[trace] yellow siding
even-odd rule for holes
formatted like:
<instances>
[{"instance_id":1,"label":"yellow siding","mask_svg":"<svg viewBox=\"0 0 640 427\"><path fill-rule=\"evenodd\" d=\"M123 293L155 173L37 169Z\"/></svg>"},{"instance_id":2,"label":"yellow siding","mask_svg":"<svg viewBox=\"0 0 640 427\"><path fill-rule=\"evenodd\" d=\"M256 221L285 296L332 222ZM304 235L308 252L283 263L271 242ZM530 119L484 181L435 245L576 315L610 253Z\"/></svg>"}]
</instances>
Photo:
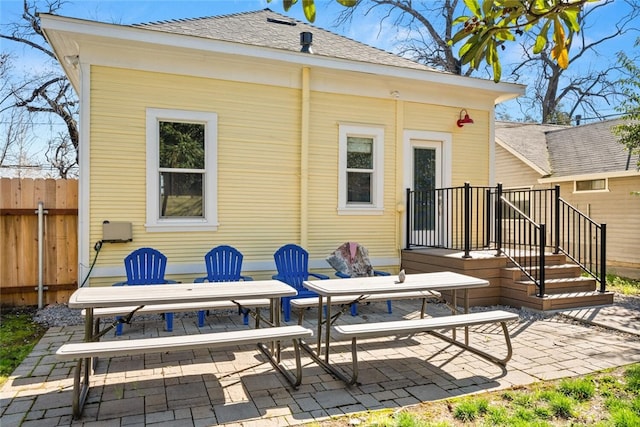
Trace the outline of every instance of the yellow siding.
<instances>
[{"instance_id":1,"label":"yellow siding","mask_svg":"<svg viewBox=\"0 0 640 427\"><path fill-rule=\"evenodd\" d=\"M640 254L638 250L640 239L640 196L630 194L634 191L640 191L640 177L609 178L609 192L599 192L573 193L573 182L561 183L561 197L578 209L591 217L595 222L607 224L607 264L627 267L640 268Z\"/></svg>"},{"instance_id":2,"label":"yellow siding","mask_svg":"<svg viewBox=\"0 0 640 427\"><path fill-rule=\"evenodd\" d=\"M311 96L311 112L312 122L311 129L309 201L310 209L309 250L325 255L347 241L357 241L369 249L370 257L391 257L400 255L396 249L399 245L395 230L396 221L395 200L395 102L391 100L384 100L351 96L313 92ZM378 126L384 127L384 154L385 158L384 181L384 215L360 216L338 215L338 140L339 122Z\"/></svg>"},{"instance_id":3,"label":"yellow siding","mask_svg":"<svg viewBox=\"0 0 640 427\"><path fill-rule=\"evenodd\" d=\"M468 182L474 186L489 185L489 146L487 142L489 138L489 113L485 111L468 109L467 113L475 122L460 128L456 125L461 109L457 108L415 103L406 103L405 110L405 128L410 129L452 133L453 138L452 151L452 186L458 186Z\"/></svg>"},{"instance_id":4,"label":"yellow siding","mask_svg":"<svg viewBox=\"0 0 640 427\"><path fill-rule=\"evenodd\" d=\"M501 146L496 144L495 162L496 178L497 182L503 184L505 188L524 187L530 187L536 189L550 187L546 184L538 184L537 180L542 176L530 167Z\"/></svg>"},{"instance_id":5,"label":"yellow siding","mask_svg":"<svg viewBox=\"0 0 640 427\"><path fill-rule=\"evenodd\" d=\"M131 221L133 225L133 243L105 245L98 261L97 267L120 267L126 254L138 247L152 246L166 254L171 265L200 265L203 255L214 246L227 243L236 247L245 255L245 262L272 262L274 251L284 243L300 243L301 179L301 92L297 89L194 77L93 66L91 70L90 245L102 238L102 221ZM398 257L402 237L399 231L400 214L396 211L398 190L402 185L398 159L397 136L403 134L396 129L396 101L313 91L310 96L308 219L307 249L313 259L320 260L345 241L357 241L368 247L372 258ZM218 115L218 230L209 232L146 232L146 107L214 112ZM384 211L382 215L338 215L338 123L354 123L384 127ZM467 180L474 185L486 185L488 180L488 112L468 110L476 123L460 129L455 126L460 109L406 102L400 120L406 129L453 133L453 185L460 185ZM273 271L250 272L256 278L269 278ZM91 280L94 285L111 283L108 277ZM173 277L184 281L194 277L195 273ZM374 266L393 269L398 266Z\"/></svg>"},{"instance_id":6,"label":"yellow siding","mask_svg":"<svg viewBox=\"0 0 640 427\"><path fill-rule=\"evenodd\" d=\"M133 222L133 242L129 244L112 244L102 250L98 265L121 265L123 257L136 247L153 246L164 252L173 263L198 263L206 251L217 244L232 244L245 253L245 259L268 260L279 244L299 241L299 94L296 90L164 74L155 74L112 68L92 67L91 84L91 135L90 242L100 240L103 220ZM146 166L145 112L147 107L180 109L216 112L219 118L218 133L218 210L220 226L218 232L168 233L149 233L145 232Z\"/></svg>"}]
</instances>

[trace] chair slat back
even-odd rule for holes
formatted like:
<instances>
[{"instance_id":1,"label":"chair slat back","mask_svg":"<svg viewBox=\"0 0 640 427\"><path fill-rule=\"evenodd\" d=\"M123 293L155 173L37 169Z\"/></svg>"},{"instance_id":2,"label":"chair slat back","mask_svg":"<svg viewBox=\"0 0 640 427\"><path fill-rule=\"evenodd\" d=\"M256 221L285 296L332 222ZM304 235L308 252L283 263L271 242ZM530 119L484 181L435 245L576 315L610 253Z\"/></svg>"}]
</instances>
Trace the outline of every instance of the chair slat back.
<instances>
[{"instance_id":1,"label":"chair slat back","mask_svg":"<svg viewBox=\"0 0 640 427\"><path fill-rule=\"evenodd\" d=\"M166 256L156 249L150 248L140 248L135 250L126 257L124 261L127 278L127 285L162 284L166 282L164 277L166 268L167 260Z\"/></svg>"},{"instance_id":2,"label":"chair slat back","mask_svg":"<svg viewBox=\"0 0 640 427\"><path fill-rule=\"evenodd\" d=\"M207 280L210 282L220 282L239 281L241 278L241 273L243 256L239 250L227 245L220 245L210 250L205 256L205 261L207 272Z\"/></svg>"},{"instance_id":3,"label":"chair slat back","mask_svg":"<svg viewBox=\"0 0 640 427\"><path fill-rule=\"evenodd\" d=\"M308 279L308 260L309 256L307 251L298 245L292 244L287 244L278 249L274 254L274 258L278 274L282 278L281 280L299 291L304 289L303 282Z\"/></svg>"}]
</instances>

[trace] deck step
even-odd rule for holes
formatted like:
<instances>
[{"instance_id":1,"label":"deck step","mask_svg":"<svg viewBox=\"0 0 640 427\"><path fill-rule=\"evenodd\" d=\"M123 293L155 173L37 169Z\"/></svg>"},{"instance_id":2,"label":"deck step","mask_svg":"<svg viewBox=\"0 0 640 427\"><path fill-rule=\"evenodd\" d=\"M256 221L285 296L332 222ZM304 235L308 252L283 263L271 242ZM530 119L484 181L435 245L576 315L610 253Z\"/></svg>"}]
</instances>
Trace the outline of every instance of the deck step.
<instances>
[{"instance_id":1,"label":"deck step","mask_svg":"<svg viewBox=\"0 0 640 427\"><path fill-rule=\"evenodd\" d=\"M608 292L602 293L598 291L589 291L587 292L572 292L552 294L547 294L541 298L537 296L512 293L508 295L503 295L502 300L504 304L515 306L521 306L543 311L556 310L585 307L600 305L609 305L613 303L614 292Z\"/></svg>"},{"instance_id":2,"label":"deck step","mask_svg":"<svg viewBox=\"0 0 640 427\"><path fill-rule=\"evenodd\" d=\"M596 282L594 278L580 277L573 277L575 278L545 279L545 294L558 294L572 292L587 292L596 290ZM513 281L513 286L527 287L530 295L535 295L538 291L536 286L531 280Z\"/></svg>"},{"instance_id":3,"label":"deck step","mask_svg":"<svg viewBox=\"0 0 640 427\"><path fill-rule=\"evenodd\" d=\"M550 265L545 266L545 276L547 279L570 278L579 277L581 274L581 270L578 265L569 263L564 264ZM526 280L526 275L517 267L508 267L501 270L501 278L517 281ZM538 275L539 268L540 267L536 266L527 270Z\"/></svg>"}]
</instances>

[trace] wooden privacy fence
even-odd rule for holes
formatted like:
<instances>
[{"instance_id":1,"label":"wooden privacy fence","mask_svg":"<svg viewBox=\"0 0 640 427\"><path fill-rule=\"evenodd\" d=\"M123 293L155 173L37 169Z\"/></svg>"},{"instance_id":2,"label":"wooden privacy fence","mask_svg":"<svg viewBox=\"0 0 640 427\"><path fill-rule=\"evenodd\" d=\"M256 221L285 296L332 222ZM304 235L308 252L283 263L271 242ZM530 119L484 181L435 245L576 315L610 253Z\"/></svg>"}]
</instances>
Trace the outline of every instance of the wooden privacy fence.
<instances>
[{"instance_id":1,"label":"wooden privacy fence","mask_svg":"<svg viewBox=\"0 0 640 427\"><path fill-rule=\"evenodd\" d=\"M67 302L70 294L77 288L77 271L78 255L77 242L78 186L77 180L56 179L28 179L0 178L0 292L1 304L9 306L38 305L39 264L38 235L39 226L37 213L39 202L43 202L44 211L43 234L43 303L47 304Z\"/></svg>"}]
</instances>

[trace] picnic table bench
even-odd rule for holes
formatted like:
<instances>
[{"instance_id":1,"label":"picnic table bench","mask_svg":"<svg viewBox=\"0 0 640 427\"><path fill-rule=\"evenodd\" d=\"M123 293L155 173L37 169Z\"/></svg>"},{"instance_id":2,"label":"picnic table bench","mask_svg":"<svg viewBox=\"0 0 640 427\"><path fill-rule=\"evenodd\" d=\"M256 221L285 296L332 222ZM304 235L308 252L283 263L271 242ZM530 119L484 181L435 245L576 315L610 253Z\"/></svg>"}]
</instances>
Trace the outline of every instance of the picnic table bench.
<instances>
[{"instance_id":1,"label":"picnic table bench","mask_svg":"<svg viewBox=\"0 0 640 427\"><path fill-rule=\"evenodd\" d=\"M352 374L347 383L351 385L357 382L358 373L357 342L358 338L362 339L392 336L402 336L425 332L433 334L453 344L477 354L503 366L510 360L512 353L512 345L506 323L519 319L517 314L502 310L489 311L436 317L383 322L371 322L365 323L333 326L333 330L338 338L351 339L352 365ZM505 357L499 358L486 352L469 345L467 338L464 343L459 341L454 337L444 336L436 330L449 330L461 327L468 327L478 325L500 323L504 335L507 352Z\"/></svg>"},{"instance_id":2,"label":"picnic table bench","mask_svg":"<svg viewBox=\"0 0 640 427\"><path fill-rule=\"evenodd\" d=\"M100 327L100 318L116 316L120 318L116 321L119 323L130 323L131 317L126 316L131 313L138 314L150 314L197 311L207 309L238 309L239 313L243 315L243 323L248 326L248 319L251 312L250 308L254 308L256 321L259 322L260 314L260 308L269 307L271 303L270 299L263 298L261 299L245 299L222 301L212 301L205 304L201 303L179 303L147 305L140 307L131 306L94 308L93 315L95 321L94 328L97 331ZM166 331L173 332L173 317L166 319ZM205 323L205 317L204 312L198 314L198 327L203 327ZM86 317L86 310L81 310L81 315ZM122 335L117 332L116 335Z\"/></svg>"}]
</instances>

